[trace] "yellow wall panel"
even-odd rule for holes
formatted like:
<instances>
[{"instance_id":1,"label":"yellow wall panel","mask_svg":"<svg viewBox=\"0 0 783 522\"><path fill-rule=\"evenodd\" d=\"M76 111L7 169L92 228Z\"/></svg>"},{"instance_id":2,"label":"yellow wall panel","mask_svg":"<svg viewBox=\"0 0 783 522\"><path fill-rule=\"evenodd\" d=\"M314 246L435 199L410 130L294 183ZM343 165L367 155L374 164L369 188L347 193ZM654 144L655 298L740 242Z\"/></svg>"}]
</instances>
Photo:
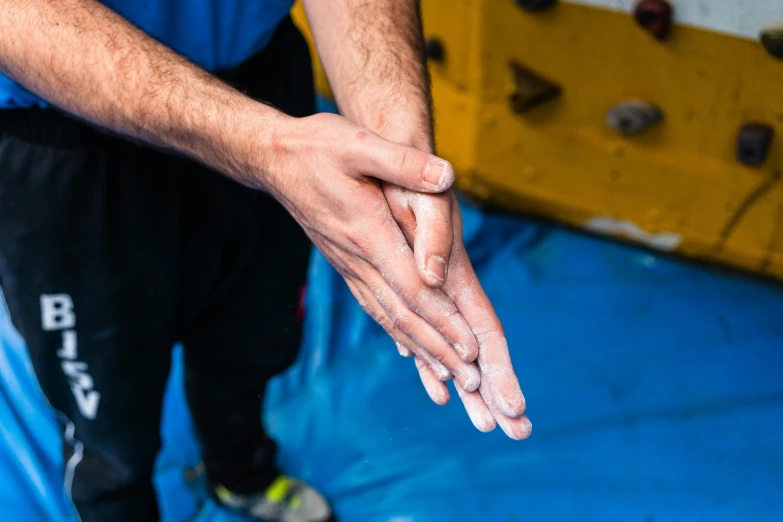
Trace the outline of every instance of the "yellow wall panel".
<instances>
[{"instance_id":1,"label":"yellow wall panel","mask_svg":"<svg viewBox=\"0 0 783 522\"><path fill-rule=\"evenodd\" d=\"M512 1L481 1L476 17L484 24L476 44L481 50L482 85L474 95L481 100L476 166L459 181L461 187L507 209L531 212L595 230L591 220L608 218L634 224L642 233L626 233L620 225L615 234L645 243L658 233L679 237L675 249L680 253L732 265L767 275L779 276L783 257L777 236L783 226L779 215L783 200L779 182L781 167L779 137L775 139L769 159L762 168L748 168L736 160L736 136L743 122L764 121L783 130L783 97L775 86L783 85L783 64L769 56L758 42L687 27L675 27L671 39L661 43L639 28L629 14L563 3L546 12L531 13L518 8ZM514 61L563 86L562 97L522 114L513 113L506 97L514 81L508 64ZM636 136L622 136L604 122L606 112L614 105L629 98L651 102L663 109L664 122ZM437 135L443 145L454 138L444 130ZM445 9L447 1L429 0ZM662 249L675 243L663 241Z\"/></svg>"}]
</instances>

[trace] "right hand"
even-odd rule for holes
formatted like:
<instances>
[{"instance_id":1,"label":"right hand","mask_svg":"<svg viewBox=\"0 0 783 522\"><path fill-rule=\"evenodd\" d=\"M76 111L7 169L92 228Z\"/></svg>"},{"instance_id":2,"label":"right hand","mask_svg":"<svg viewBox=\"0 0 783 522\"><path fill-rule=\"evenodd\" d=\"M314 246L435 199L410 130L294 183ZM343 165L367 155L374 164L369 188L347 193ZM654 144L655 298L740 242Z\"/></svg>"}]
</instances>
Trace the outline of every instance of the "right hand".
<instances>
[{"instance_id":1,"label":"right hand","mask_svg":"<svg viewBox=\"0 0 783 522\"><path fill-rule=\"evenodd\" d=\"M392 214L381 187L381 181L422 193L440 193L449 189L454 181L454 170L448 162L418 149L392 143L342 117L330 113L292 120L287 130L271 143L266 186L297 220L316 246L345 279L351 291L365 310L402 346L419 346L435 361L439 361L452 374L463 389L469 392L477 390L480 383L479 370L473 362L478 357L478 344L470 327L451 299L439 289L425 285L419 275L412 251Z\"/></svg>"},{"instance_id":2,"label":"right hand","mask_svg":"<svg viewBox=\"0 0 783 522\"><path fill-rule=\"evenodd\" d=\"M457 307L470 326L478 342L479 354L476 363L480 372L481 384L479 390L470 392L464 390L458 385L454 386L474 426L481 431L491 431L498 424L511 439L521 440L528 437L533 429L530 421L525 415L525 401L511 361L503 327L473 268L464 244L461 213L457 200L452 191L437 195L421 194L384 183L384 191L393 214L417 258L424 260L435 251L443 260L447 267L443 272L443 284L438 285ZM397 343L398 350L402 356L415 355L415 361L422 383L430 397L436 403L442 405L449 401L449 391L443 381L447 370L416 346ZM424 263L419 262L420 274L424 283L432 282L423 269Z\"/></svg>"}]
</instances>

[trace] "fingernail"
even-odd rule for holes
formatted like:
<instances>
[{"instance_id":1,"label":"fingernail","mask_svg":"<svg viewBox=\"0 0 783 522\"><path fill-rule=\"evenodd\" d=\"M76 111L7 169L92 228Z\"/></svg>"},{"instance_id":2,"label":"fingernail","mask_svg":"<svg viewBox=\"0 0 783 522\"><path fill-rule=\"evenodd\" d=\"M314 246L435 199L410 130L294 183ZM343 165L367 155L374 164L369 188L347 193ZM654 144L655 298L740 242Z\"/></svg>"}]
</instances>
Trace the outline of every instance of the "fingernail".
<instances>
[{"instance_id":1,"label":"fingernail","mask_svg":"<svg viewBox=\"0 0 783 522\"><path fill-rule=\"evenodd\" d=\"M451 171L449 163L440 159L431 159L426 165L423 173L424 181L431 185L433 189L439 191L445 189L451 181Z\"/></svg>"},{"instance_id":2,"label":"fingernail","mask_svg":"<svg viewBox=\"0 0 783 522\"><path fill-rule=\"evenodd\" d=\"M437 378L441 381L446 381L451 378L451 374L448 369L439 362L436 362L430 365Z\"/></svg>"},{"instance_id":3,"label":"fingernail","mask_svg":"<svg viewBox=\"0 0 783 522\"><path fill-rule=\"evenodd\" d=\"M404 357L409 357L412 355L411 351L398 342L395 342L397 348L400 355Z\"/></svg>"},{"instance_id":4,"label":"fingernail","mask_svg":"<svg viewBox=\"0 0 783 522\"><path fill-rule=\"evenodd\" d=\"M525 413L526 407L524 396L519 391L519 394L514 393L510 397L508 393L500 393L496 400L497 403L502 412L507 416L511 418L519 418Z\"/></svg>"},{"instance_id":5,"label":"fingernail","mask_svg":"<svg viewBox=\"0 0 783 522\"><path fill-rule=\"evenodd\" d=\"M522 440L526 439L531 435L532 431L532 424L528 418L524 418L522 422L517 425L509 426L508 431L504 430L511 439L518 440Z\"/></svg>"},{"instance_id":6,"label":"fingernail","mask_svg":"<svg viewBox=\"0 0 783 522\"><path fill-rule=\"evenodd\" d=\"M468 356L468 350L462 345L458 343L454 343L454 347L461 359L465 360Z\"/></svg>"},{"instance_id":7,"label":"fingernail","mask_svg":"<svg viewBox=\"0 0 783 522\"><path fill-rule=\"evenodd\" d=\"M478 389L480 385L481 381L479 373L475 366L470 366L471 371L459 370L464 379L464 384L463 389L468 392L472 392ZM471 370L475 369L475 371Z\"/></svg>"},{"instance_id":8,"label":"fingernail","mask_svg":"<svg viewBox=\"0 0 783 522\"><path fill-rule=\"evenodd\" d=\"M475 427L480 431L486 433L493 431L497 425L495 420L489 412L479 411L469 415Z\"/></svg>"},{"instance_id":9,"label":"fingernail","mask_svg":"<svg viewBox=\"0 0 783 522\"><path fill-rule=\"evenodd\" d=\"M445 281L446 273L446 267L444 258L439 256L432 255L427 259L425 271L430 278L439 282Z\"/></svg>"}]
</instances>

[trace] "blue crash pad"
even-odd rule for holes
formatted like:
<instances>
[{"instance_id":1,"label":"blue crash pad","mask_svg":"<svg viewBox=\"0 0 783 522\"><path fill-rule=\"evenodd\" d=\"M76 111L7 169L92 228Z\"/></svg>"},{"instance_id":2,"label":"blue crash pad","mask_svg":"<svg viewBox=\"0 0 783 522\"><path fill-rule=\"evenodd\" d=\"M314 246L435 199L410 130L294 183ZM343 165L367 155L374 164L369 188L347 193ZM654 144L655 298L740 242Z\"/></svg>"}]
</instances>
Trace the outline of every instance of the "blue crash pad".
<instances>
[{"instance_id":1,"label":"blue crash pad","mask_svg":"<svg viewBox=\"0 0 783 522\"><path fill-rule=\"evenodd\" d=\"M473 429L458 400L442 408L429 402L411 361L399 357L385 334L365 317L338 276L318 254L312 260L304 349L295 367L276 381L269 393L266 423L281 443L280 463L289 473L308 479L329 496L343 522L402 522L621 521L660 522L783 521L783 292L772 285L713 273L632 248L531 221L488 216L465 207L466 238L478 272L503 321L534 426L532 439L522 442L508 441L500 431L484 435ZM60 484L59 442L55 422L32 378L22 342L0 311L0 521L72 520ZM177 355L166 400L162 450L156 480L166 521L220 522L241 521L206 501L202 483L184 473L199 461L181 387L181 368Z\"/></svg>"}]
</instances>

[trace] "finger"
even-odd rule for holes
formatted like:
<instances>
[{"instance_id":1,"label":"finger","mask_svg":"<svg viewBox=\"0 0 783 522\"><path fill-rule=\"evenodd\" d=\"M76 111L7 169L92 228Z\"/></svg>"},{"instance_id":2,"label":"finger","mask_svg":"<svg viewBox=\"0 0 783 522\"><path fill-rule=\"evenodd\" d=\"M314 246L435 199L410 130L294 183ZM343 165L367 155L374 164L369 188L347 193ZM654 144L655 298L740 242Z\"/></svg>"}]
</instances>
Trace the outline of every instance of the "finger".
<instances>
[{"instance_id":1,"label":"finger","mask_svg":"<svg viewBox=\"0 0 783 522\"><path fill-rule=\"evenodd\" d=\"M414 313L379 275L366 274L365 279L376 300L384 310L385 314L391 322L390 326L384 326L388 332L392 327L412 340L412 344L405 344L411 348L417 347L426 352L437 361L443 364L464 388L471 391L477 389L480 379L478 368L474 364L464 362L442 335L416 313Z\"/></svg>"},{"instance_id":2,"label":"finger","mask_svg":"<svg viewBox=\"0 0 783 522\"><path fill-rule=\"evenodd\" d=\"M414 354L411 351L399 342L395 342L397 348L399 353L402 357L410 357Z\"/></svg>"},{"instance_id":3,"label":"finger","mask_svg":"<svg viewBox=\"0 0 783 522\"><path fill-rule=\"evenodd\" d=\"M408 244L413 250L417 269L423 283L433 288L440 288L445 281L453 243L454 233L452 226L452 202L454 198L453 192L449 191L442 194L421 194L386 183L383 186L384 194L394 217Z\"/></svg>"},{"instance_id":4,"label":"finger","mask_svg":"<svg viewBox=\"0 0 783 522\"><path fill-rule=\"evenodd\" d=\"M520 418L525 410L525 401L509 355L507 343L502 326L473 269L460 237L456 237L449 279L444 287L444 291L454 302L473 330L480 347L477 362L481 371L482 381L486 386L483 394L490 395L494 403L505 416L512 418ZM462 222L457 208L455 222Z\"/></svg>"},{"instance_id":5,"label":"finger","mask_svg":"<svg viewBox=\"0 0 783 522\"><path fill-rule=\"evenodd\" d=\"M414 361L422 383L428 395L432 401L439 405L444 405L448 403L450 396L447 386L442 382L451 378L451 373L440 363L432 359L424 352L422 354L415 357ZM395 344L401 356L406 357L413 355L413 351L401 342L395 340ZM374 307L379 314L383 311L377 303L371 304L367 301L372 297L365 298L363 295L359 303L364 303L368 306ZM355 290L356 294L368 293L368 290L363 292L359 290L357 285L352 281L347 281L353 292ZM404 337L400 332L388 332L393 338ZM391 321L382 321L388 325Z\"/></svg>"},{"instance_id":6,"label":"finger","mask_svg":"<svg viewBox=\"0 0 783 522\"><path fill-rule=\"evenodd\" d=\"M482 385L478 391L472 392L466 392L455 384L456 389L471 420L476 428L483 432L492 431L498 424L508 437L517 440L522 440L528 438L532 431L532 422L524 415L518 418L509 418L498 408L486 385Z\"/></svg>"},{"instance_id":7,"label":"finger","mask_svg":"<svg viewBox=\"0 0 783 522\"><path fill-rule=\"evenodd\" d=\"M436 195L420 194L412 194L411 199L411 206L416 219L415 237L413 243L413 250L416 262L422 281L429 286L439 288L445 284L453 243L452 211L451 207L453 195L450 191L445 193Z\"/></svg>"},{"instance_id":8,"label":"finger","mask_svg":"<svg viewBox=\"0 0 783 522\"><path fill-rule=\"evenodd\" d=\"M431 375L422 375L420 370L420 376L427 392L434 401L439 404L443 397L435 383L438 379L445 380L450 376L449 372L425 351L418 348L406 348L412 345L412 340L396 329L366 285L357 276L344 274L346 282L354 295L365 310L383 326L396 342L400 353L407 354L414 351L425 365L429 361ZM532 428L529 420L525 417L514 419L507 418L503 412L497 407L492 393L486 384L481 392L466 392L457 384L458 393L462 399L469 416L477 429L484 431L491 431L498 422L509 437L519 439L528 437Z\"/></svg>"},{"instance_id":9,"label":"finger","mask_svg":"<svg viewBox=\"0 0 783 522\"><path fill-rule=\"evenodd\" d=\"M415 360L417 364L421 363L427 368L434 379L439 382L450 380L453 376L442 364L431 358L424 350L416 350L416 355ZM415 352L408 348L400 342L395 342L397 348L400 355L407 358L413 356ZM397 332L395 336L403 337L405 336Z\"/></svg>"},{"instance_id":10,"label":"finger","mask_svg":"<svg viewBox=\"0 0 783 522\"><path fill-rule=\"evenodd\" d=\"M494 430L496 426L496 422L489 408L481 396L478 392L467 392L461 388L457 383L455 385L456 390L472 423L479 431L488 432Z\"/></svg>"},{"instance_id":11,"label":"finger","mask_svg":"<svg viewBox=\"0 0 783 522\"><path fill-rule=\"evenodd\" d=\"M440 290L427 287L421 280L413 258L413 253L407 243L399 227L392 230L386 229L375 231L378 245L386 245L384 252L379 247L368 256L372 259L377 259L377 268L368 264L369 269L365 281L372 290L376 298L393 320L404 314L393 312L387 304L387 299L392 299L396 303L400 302L407 309L412 311L437 331L454 349L465 362L473 362L478 355L478 343L468 323L451 300ZM376 290L380 288L389 289L394 295L379 296ZM391 244L395 250L390 256L389 248ZM429 344L416 343L427 349ZM404 333L413 337L410 332L403 329ZM412 323L422 322L410 319ZM388 235L384 240L383 235Z\"/></svg>"},{"instance_id":12,"label":"finger","mask_svg":"<svg viewBox=\"0 0 783 522\"><path fill-rule=\"evenodd\" d=\"M472 331L451 300L441 291L428 288L422 283L414 266L412 253L399 227L382 226L373 231L375 240L371 245L360 246L363 257L345 252L326 237L319 247L328 257L348 266L341 271L344 277L369 288L371 295L385 311L384 318L376 313L373 318L385 327L384 319L390 320L393 326L411 339L414 345L421 347L446 366L465 389L475 391L480 381L478 368L472 364L478 353L478 345ZM386 208L387 220L394 222L387 204ZM366 260L377 259L378 268ZM389 247L394 248L398 256L390 255ZM361 303L360 292L352 290ZM399 290L395 290L391 283L396 283ZM373 310L365 308L371 315ZM402 296L406 296L408 301L403 300ZM383 251L378 245L384 245Z\"/></svg>"},{"instance_id":13,"label":"finger","mask_svg":"<svg viewBox=\"0 0 783 522\"><path fill-rule=\"evenodd\" d=\"M438 380L443 381L451 379L454 375L442 363L431 356L424 350L416 346L414 341L396 327L367 286L357 278L351 277L345 277L346 283L353 294L362 307L390 336L394 341L399 353L406 357L414 353L428 365ZM473 386L473 381L466 379L467 386ZM478 370L475 369L476 379L478 378ZM479 384L475 384L476 389Z\"/></svg>"},{"instance_id":14,"label":"finger","mask_svg":"<svg viewBox=\"0 0 783 522\"><path fill-rule=\"evenodd\" d=\"M391 290L397 300L402 299L405 306L416 313L439 332L465 362L473 362L478 354L478 344L472 330L455 305L442 291L429 288L421 281L415 266L412 250L407 243L401 229L396 224L387 203L382 217L394 226L376 226L363 231L363 235L374 238L372 242L362 242L357 252L347 252L323 235L319 247L330 260L335 259L333 263L351 265L340 272L344 275L349 272L357 280L362 279L372 290L374 296L378 299L376 288L383 287ZM380 304L386 309L387 314L391 315L384 302L379 299ZM363 276L359 276L357 272L363 267ZM351 262L342 258L353 258Z\"/></svg>"},{"instance_id":15,"label":"finger","mask_svg":"<svg viewBox=\"0 0 783 522\"><path fill-rule=\"evenodd\" d=\"M502 415L501 415L495 419L498 419L497 423L508 437L517 440L524 440L530 437L532 433L532 424L526 415L516 419L512 419Z\"/></svg>"},{"instance_id":16,"label":"finger","mask_svg":"<svg viewBox=\"0 0 783 522\"><path fill-rule=\"evenodd\" d=\"M437 378L429 366L417 356L414 360L417 369L419 373L420 379L428 395L432 401L439 405L444 405L448 403L450 396L447 386Z\"/></svg>"},{"instance_id":17,"label":"finger","mask_svg":"<svg viewBox=\"0 0 783 522\"><path fill-rule=\"evenodd\" d=\"M487 379L488 389L499 408L505 415L511 418L518 418L522 416L526 409L525 399L513 367L508 351L507 339L502 335L502 330L492 330L483 335L481 344L485 353L479 355L481 374Z\"/></svg>"},{"instance_id":18,"label":"finger","mask_svg":"<svg viewBox=\"0 0 783 522\"><path fill-rule=\"evenodd\" d=\"M418 192L435 193L446 191L453 185L455 178L455 171L449 162L413 147L400 145L386 140L374 133L363 129L358 132L356 140L351 140L346 144L349 162L349 171L386 181Z\"/></svg>"},{"instance_id":19,"label":"finger","mask_svg":"<svg viewBox=\"0 0 783 522\"><path fill-rule=\"evenodd\" d=\"M453 374L443 364L436 360L426 351L420 348L416 347L413 350L416 358L422 361L432 372L436 379L440 382L446 382L453 378Z\"/></svg>"},{"instance_id":20,"label":"finger","mask_svg":"<svg viewBox=\"0 0 783 522\"><path fill-rule=\"evenodd\" d=\"M494 398L494 394L489 385L485 384L479 388L479 391L472 394L480 396L492 416L507 436L515 440L522 440L528 438L532 431L532 424L525 414L517 418L512 418L506 415L497 405Z\"/></svg>"}]
</instances>

